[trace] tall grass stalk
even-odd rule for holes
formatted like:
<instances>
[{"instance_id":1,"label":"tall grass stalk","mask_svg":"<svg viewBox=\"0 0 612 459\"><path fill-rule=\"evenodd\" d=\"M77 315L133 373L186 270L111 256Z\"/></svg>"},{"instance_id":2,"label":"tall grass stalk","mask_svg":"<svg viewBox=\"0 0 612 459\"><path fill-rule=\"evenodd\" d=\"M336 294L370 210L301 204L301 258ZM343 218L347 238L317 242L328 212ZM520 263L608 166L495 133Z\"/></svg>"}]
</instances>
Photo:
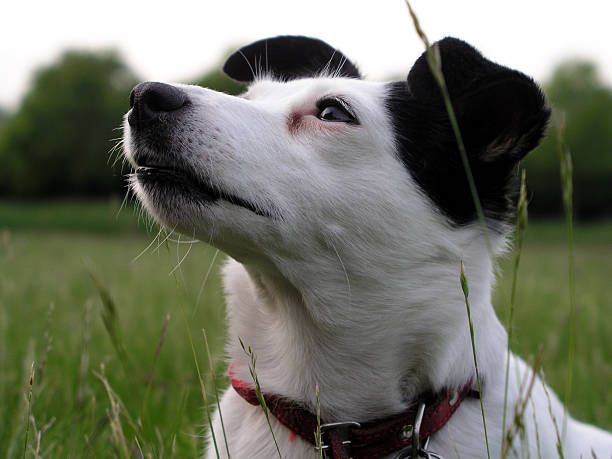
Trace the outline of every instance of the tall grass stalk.
<instances>
[{"instance_id":1,"label":"tall grass stalk","mask_svg":"<svg viewBox=\"0 0 612 459\"><path fill-rule=\"evenodd\" d=\"M98 378L105 388L110 404L110 411L108 414L108 418L111 429L111 433L117 446L122 454L122 457L126 458L130 458L127 440L124 434L120 418L121 408L121 402L115 395L105 375L104 368L104 364L101 364L101 369L100 373L94 371L93 374Z\"/></svg>"},{"instance_id":2,"label":"tall grass stalk","mask_svg":"<svg viewBox=\"0 0 612 459\"><path fill-rule=\"evenodd\" d=\"M25 458L28 444L29 431L31 411L31 405L33 389L34 378L35 370L35 362L32 362L30 370L29 382L29 386L27 400L27 414L25 420L26 426L24 444L23 453L22 457Z\"/></svg>"},{"instance_id":3,"label":"tall grass stalk","mask_svg":"<svg viewBox=\"0 0 612 459\"><path fill-rule=\"evenodd\" d=\"M476 353L474 337L474 329L471 317L471 310L468 297L469 295L469 288L467 278L465 274L463 261L461 259L460 266L460 280L461 286L464 296L466 306L473 356L477 383L479 395L485 440L487 452L487 457L490 459L490 454L488 438L482 394L481 384L480 379Z\"/></svg>"},{"instance_id":4,"label":"tall grass stalk","mask_svg":"<svg viewBox=\"0 0 612 459\"><path fill-rule=\"evenodd\" d=\"M548 410L551 418L553 422L554 430L555 428L556 442L557 452L560 459L564 459L563 446L561 439L561 436L559 428L556 417L554 415L550 395L547 386L544 382L543 376L541 375L542 382L542 386L544 390L547 399L548 405Z\"/></svg>"},{"instance_id":5,"label":"tall grass stalk","mask_svg":"<svg viewBox=\"0 0 612 459\"><path fill-rule=\"evenodd\" d=\"M513 424L511 429L509 429L507 441L504 444L501 456L503 458L507 457L511 450L513 438L522 431L524 431L524 415L533 390L537 374L541 366L541 354L538 354L534 362L531 377L524 394L515 406L514 411ZM525 385L521 384L521 389Z\"/></svg>"},{"instance_id":6,"label":"tall grass stalk","mask_svg":"<svg viewBox=\"0 0 612 459\"><path fill-rule=\"evenodd\" d=\"M276 439L273 430L270 420L269 415L268 408L265 399L261 390L260 384L257 376L255 367L256 363L256 357L251 347L250 346L246 347L240 338L239 339L240 344L244 352L248 355L250 360L249 369L253 382L254 382L256 395L261 406L267 421L279 458L282 459L282 456Z\"/></svg>"},{"instance_id":7,"label":"tall grass stalk","mask_svg":"<svg viewBox=\"0 0 612 459\"><path fill-rule=\"evenodd\" d=\"M432 46L423 30L417 17L410 4L409 0L404 0L407 6L415 29L418 35L425 46L426 52L426 59L432 73L441 93L449 119L457 144L464 169L477 214L479 222L481 226L489 254L493 257L494 254L490 242L484 213L481 204L469 162L468 156L448 90L442 70L442 63L439 49L436 45Z\"/></svg>"},{"instance_id":8,"label":"tall grass stalk","mask_svg":"<svg viewBox=\"0 0 612 459\"><path fill-rule=\"evenodd\" d=\"M129 375L130 364L120 331L118 314L116 305L108 290L99 277L94 272L91 268L85 268L97 289L103 306L101 313L104 326L110 338L114 348L125 372Z\"/></svg>"},{"instance_id":9,"label":"tall grass stalk","mask_svg":"<svg viewBox=\"0 0 612 459\"><path fill-rule=\"evenodd\" d=\"M139 418L139 422L141 421L146 411L147 405L148 400L153 382L154 377L161 350L165 341L167 327L170 319L170 315L168 313L162 326L161 334L156 350L150 375L148 379L146 389L145 387L145 392L141 406Z\"/></svg>"},{"instance_id":10,"label":"tall grass stalk","mask_svg":"<svg viewBox=\"0 0 612 459\"><path fill-rule=\"evenodd\" d=\"M45 347L42 354L41 358L37 367L37 375L38 387L41 387L41 384L46 367L48 356L52 348L53 342L53 337L51 333L51 329L55 307L53 302L50 302L49 307L47 314L45 330L43 336L45 343Z\"/></svg>"},{"instance_id":11,"label":"tall grass stalk","mask_svg":"<svg viewBox=\"0 0 612 459\"><path fill-rule=\"evenodd\" d=\"M39 458L41 455L41 449L42 435L50 429L56 421L56 417L52 417L40 430L37 429L35 419L33 415L31 415L30 420L32 425L36 446L34 450L34 454L35 458Z\"/></svg>"},{"instance_id":12,"label":"tall grass stalk","mask_svg":"<svg viewBox=\"0 0 612 459\"><path fill-rule=\"evenodd\" d=\"M411 6L409 0L405 0L416 32L423 43L426 51L426 59L433 76L440 90L456 141L478 218L483 234L489 255L493 258L494 254L490 241L484 213L481 204L469 162L468 156L448 90L442 70L442 63L439 48L431 45L426 35L422 29L419 20ZM481 407L487 452L487 456L490 458L488 439L482 395L478 371L473 329L468 298L467 280L464 272L463 261L461 261L461 274L460 278L466 304L470 329L470 335L479 390L479 396Z\"/></svg>"},{"instance_id":13,"label":"tall grass stalk","mask_svg":"<svg viewBox=\"0 0 612 459\"><path fill-rule=\"evenodd\" d=\"M228 458L232 457L231 456L229 451L229 447L221 409L216 381L216 377L214 368L213 361L208 342L206 331L205 329L202 329L203 336L205 344L206 351L209 364L209 368L211 373L213 387L215 395L216 400L217 408L222 429L223 436L226 450Z\"/></svg>"},{"instance_id":14,"label":"tall grass stalk","mask_svg":"<svg viewBox=\"0 0 612 459\"><path fill-rule=\"evenodd\" d=\"M575 316L576 312L575 299L575 274L573 220L573 164L571 151L565 141L565 118L562 116L559 124L558 135L560 168L564 207L566 216L569 271L569 300L570 304L569 317L569 333L568 354L567 377L564 401L563 436L565 436L568 413L568 408L571 397L575 351Z\"/></svg>"},{"instance_id":15,"label":"tall grass stalk","mask_svg":"<svg viewBox=\"0 0 612 459\"><path fill-rule=\"evenodd\" d=\"M528 215L526 195L526 172L523 168L521 175L521 180L519 196L517 208L516 235L516 248L514 261L509 314L507 326L508 334L504 392L503 416L502 421L502 439L501 450L504 451L504 444L506 436L506 421L509 380L511 345L513 334L514 311L516 294L516 289L520 259L524 236L527 227L528 219Z\"/></svg>"},{"instance_id":16,"label":"tall grass stalk","mask_svg":"<svg viewBox=\"0 0 612 459\"><path fill-rule=\"evenodd\" d=\"M199 381L207 419L217 458L220 458L219 451L210 413L210 408L207 393L200 369L194 343L192 336L189 322L185 310L182 299L183 295L183 291L181 288L181 284L175 272L173 275L178 291L179 289L180 297L179 304L181 312L187 333Z\"/></svg>"},{"instance_id":17,"label":"tall grass stalk","mask_svg":"<svg viewBox=\"0 0 612 459\"><path fill-rule=\"evenodd\" d=\"M534 402L532 398L531 402L532 406L533 420L535 428L535 436L538 459L543 459L542 456L540 441L538 425L536 414L536 407Z\"/></svg>"},{"instance_id":18,"label":"tall grass stalk","mask_svg":"<svg viewBox=\"0 0 612 459\"><path fill-rule=\"evenodd\" d=\"M84 401L87 391L87 377L88 373L90 356L89 355L89 345L91 338L91 317L92 301L89 300L85 302L83 317L83 329L81 341L81 351L77 384L77 393L75 402L78 407L80 407Z\"/></svg>"}]
</instances>

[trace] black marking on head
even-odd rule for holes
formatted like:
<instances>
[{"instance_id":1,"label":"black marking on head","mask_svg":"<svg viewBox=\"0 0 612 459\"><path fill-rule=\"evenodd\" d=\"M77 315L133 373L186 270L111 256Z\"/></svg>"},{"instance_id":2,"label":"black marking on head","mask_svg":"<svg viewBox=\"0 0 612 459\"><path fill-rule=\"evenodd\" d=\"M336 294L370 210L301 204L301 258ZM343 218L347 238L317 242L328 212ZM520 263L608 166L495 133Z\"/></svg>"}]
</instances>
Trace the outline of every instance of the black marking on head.
<instances>
[{"instance_id":1,"label":"black marking on head","mask_svg":"<svg viewBox=\"0 0 612 459\"><path fill-rule=\"evenodd\" d=\"M461 132L478 192L486 217L503 222L513 214L516 189L516 165L529 152L536 147L541 139L550 115L544 96L535 82L525 75L487 60L475 49L463 41L452 38L446 38L436 43L441 55L442 69ZM462 225L475 220L477 215L457 144L440 91L423 53L413 66L406 82L390 83L387 101L400 157L419 186L454 223Z\"/></svg>"},{"instance_id":2,"label":"black marking on head","mask_svg":"<svg viewBox=\"0 0 612 459\"><path fill-rule=\"evenodd\" d=\"M223 70L228 76L240 82L249 83L262 74L285 80L316 76L324 72L342 77L360 78L359 70L342 53L321 40L300 36L279 36L258 41L242 48L230 56L224 65Z\"/></svg>"}]
</instances>

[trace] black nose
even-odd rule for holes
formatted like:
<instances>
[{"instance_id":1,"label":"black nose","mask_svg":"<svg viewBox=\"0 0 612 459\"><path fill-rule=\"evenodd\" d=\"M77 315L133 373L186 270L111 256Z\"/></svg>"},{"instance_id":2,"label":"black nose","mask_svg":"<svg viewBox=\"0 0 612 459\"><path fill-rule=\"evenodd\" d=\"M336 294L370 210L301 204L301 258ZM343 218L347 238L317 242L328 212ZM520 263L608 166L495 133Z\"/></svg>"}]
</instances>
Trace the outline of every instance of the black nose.
<instances>
[{"instance_id":1,"label":"black nose","mask_svg":"<svg viewBox=\"0 0 612 459\"><path fill-rule=\"evenodd\" d=\"M136 85L130 94L130 103L131 111L128 117L128 121L131 126L142 126L154 120L158 119L162 114L180 109L187 103L187 97L185 93L177 87L167 84L155 82L147 82Z\"/></svg>"}]
</instances>

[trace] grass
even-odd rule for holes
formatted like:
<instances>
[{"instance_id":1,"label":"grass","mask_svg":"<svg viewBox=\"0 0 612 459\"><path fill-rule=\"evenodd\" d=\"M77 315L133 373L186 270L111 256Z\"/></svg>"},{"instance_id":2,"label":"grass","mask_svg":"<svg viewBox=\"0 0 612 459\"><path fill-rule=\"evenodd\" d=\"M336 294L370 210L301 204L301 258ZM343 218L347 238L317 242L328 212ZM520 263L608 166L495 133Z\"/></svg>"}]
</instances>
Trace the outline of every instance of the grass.
<instances>
[{"instance_id":1,"label":"grass","mask_svg":"<svg viewBox=\"0 0 612 459\"><path fill-rule=\"evenodd\" d=\"M143 450L156 457L169 454L173 449L178 457L195 456L201 451L205 420L199 382L177 299L180 295L175 279L167 274L177 265L176 245L172 243L131 262L154 237L131 230L123 233L105 234L105 224L99 232L43 230L38 226L26 228L23 222L19 230L0 228L0 401L0 456L21 454L28 428L26 399L32 362L37 363L30 411L37 425L44 426L54 417L56 423L41 436L41 452L55 457L108 455L112 434L107 415L110 406L107 391L93 372L101 373L103 363L105 377L117 398L121 400L120 419L129 413L139 429L122 425L130 446L136 449L136 436ZM201 336L201 328L205 326L221 387L225 387L224 372L220 367L225 330L221 288L218 275L211 275L203 289L200 305L189 323L193 336ZM216 250L197 243L181 267L179 275L188 315L192 315L203 277ZM89 276L92 271L114 303L114 317L110 317L96 285ZM208 368L204 347L199 340L196 349L200 367ZM113 219L103 204L96 204L100 220ZM69 205L87 215L87 205ZM37 368L47 354L44 375ZM54 307L52 320L46 320L51 303ZM30 434L28 456L32 453L33 438ZM222 260L219 256L213 268L215 274ZM186 244L179 247L180 257L188 249ZM158 348L165 326L165 339ZM52 339L49 351L46 334ZM138 419L141 410L147 415ZM113 454L122 456L118 448Z\"/></svg>"},{"instance_id":2,"label":"grass","mask_svg":"<svg viewBox=\"0 0 612 459\"><path fill-rule=\"evenodd\" d=\"M224 256L215 257L216 250L196 243L178 270L169 275L190 246L171 242L154 251L156 245L136 261L131 262L154 238L139 226L131 210L123 211L124 223L112 230L117 203L64 203L24 206L9 220L0 219L0 401L0 456L21 456L26 445L26 458L37 454L52 457L84 457L139 455L157 457L192 457L200 454L207 423L198 375L186 329L195 337L205 328L219 388L228 386L221 358L225 331L222 293L218 271ZM567 291L567 235L563 222L531 222L525 233L515 301L513 349L524 357L541 355L542 366L552 387L563 397L567 378L569 311ZM612 355L609 275L612 271L612 222L575 226L576 341L570 414L612 430L612 399L608 392L612 375ZM510 254L500 262L501 278L494 298L500 317L507 318L506 303L512 284L513 258ZM88 221L69 228L53 219L41 227L36 214L43 208L48 215L70 209L75 222L83 214ZM210 394L214 394L204 341L194 339L197 362ZM212 260L214 264L196 308L200 288ZM19 205L0 203L0 217ZM102 295L89 273L96 277L108 296ZM34 361L35 369L30 403L30 374ZM112 300L114 316L109 317L107 302ZM183 321L181 306L190 320Z\"/></svg>"}]
</instances>

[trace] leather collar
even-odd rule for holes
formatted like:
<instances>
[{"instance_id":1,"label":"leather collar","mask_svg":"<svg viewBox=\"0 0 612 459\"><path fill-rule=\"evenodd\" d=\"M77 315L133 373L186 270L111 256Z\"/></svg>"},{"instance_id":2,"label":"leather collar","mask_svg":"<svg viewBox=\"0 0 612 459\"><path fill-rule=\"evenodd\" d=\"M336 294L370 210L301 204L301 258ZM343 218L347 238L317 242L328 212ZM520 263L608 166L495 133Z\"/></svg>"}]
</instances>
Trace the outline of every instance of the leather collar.
<instances>
[{"instance_id":1,"label":"leather collar","mask_svg":"<svg viewBox=\"0 0 612 459\"><path fill-rule=\"evenodd\" d=\"M321 420L321 448L325 451L323 457L339 459L373 459L380 458L397 451L413 448L416 453L423 451L420 444L443 427L466 397L479 397L478 393L472 389L472 380L461 389L444 391L436 394L424 393L416 399L410 408L401 413L377 420L360 423L354 422L344 422L326 423ZM293 433L317 447L317 416L295 402L278 395L262 394L268 409L277 419ZM249 383L234 378L231 369L229 373L232 386L240 396L252 405L261 405L255 390ZM419 416L419 407L422 411Z\"/></svg>"}]
</instances>

